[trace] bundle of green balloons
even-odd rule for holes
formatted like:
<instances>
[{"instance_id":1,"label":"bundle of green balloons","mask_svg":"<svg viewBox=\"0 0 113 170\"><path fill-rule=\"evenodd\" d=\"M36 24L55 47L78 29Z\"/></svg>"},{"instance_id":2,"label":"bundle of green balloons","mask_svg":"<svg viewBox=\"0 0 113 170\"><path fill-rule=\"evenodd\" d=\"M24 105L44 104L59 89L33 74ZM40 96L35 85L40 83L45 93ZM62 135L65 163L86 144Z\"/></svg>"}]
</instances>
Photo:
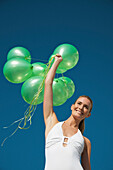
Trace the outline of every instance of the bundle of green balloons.
<instances>
[{"instance_id":1,"label":"bundle of green balloons","mask_svg":"<svg viewBox=\"0 0 113 170\"><path fill-rule=\"evenodd\" d=\"M77 50L73 45L67 44L63 44L58 46L50 57L48 63L45 64L41 62L31 63L31 55L29 51L25 48L23 47L16 47L11 49L8 53L7 57L7 61L4 66L3 71L3 73L5 77L9 82L14 83L23 83L22 87L21 88L21 94L24 100L28 103L33 105L37 105L43 102L44 98L44 83L43 83L47 75L48 71L49 71L48 67L49 63L51 68L54 61L54 58L55 54L59 54L62 56L63 60L59 65L56 71L56 73L61 74L74 67L78 62L79 58L79 54ZM68 98L69 98L73 95L75 91L75 87L74 83L70 78L62 76L58 78L54 78L52 87L53 89L53 106L57 106L61 105L66 102ZM36 95L37 95L38 91L40 91L38 95L37 100L34 100Z\"/></svg>"},{"instance_id":2,"label":"bundle of green balloons","mask_svg":"<svg viewBox=\"0 0 113 170\"><path fill-rule=\"evenodd\" d=\"M9 82L18 84L19 83L23 83L21 89L21 94L24 100L29 104L30 104L26 111L24 112L24 116L20 119L15 121L9 126L3 128L7 128L18 122L18 126L13 133L9 136L5 138L1 145L2 147L4 143L4 142L10 137L15 134L18 129L28 129L30 126L26 128L27 121L28 123L29 121L31 126L31 119L36 109L37 105L43 102L44 98L44 92L45 80L47 76L47 74L52 65L54 61L55 57L56 54L60 54L62 56L63 60L59 65L55 73L62 74L62 76L58 78L54 78L52 86L53 90L53 106L57 106L61 105L66 102L68 98L69 98L73 95L75 91L75 87L74 83L70 78L63 76L62 72L63 73L72 68L76 65L79 59L79 55L77 50L73 45L67 44L63 44L58 46L50 57L48 63L45 64L41 62L31 63L31 55L29 51L26 48L22 47L16 47L11 49L8 53L7 57L7 61L4 66L3 69L3 73L5 77ZM24 123L22 127L22 122Z\"/></svg>"}]
</instances>

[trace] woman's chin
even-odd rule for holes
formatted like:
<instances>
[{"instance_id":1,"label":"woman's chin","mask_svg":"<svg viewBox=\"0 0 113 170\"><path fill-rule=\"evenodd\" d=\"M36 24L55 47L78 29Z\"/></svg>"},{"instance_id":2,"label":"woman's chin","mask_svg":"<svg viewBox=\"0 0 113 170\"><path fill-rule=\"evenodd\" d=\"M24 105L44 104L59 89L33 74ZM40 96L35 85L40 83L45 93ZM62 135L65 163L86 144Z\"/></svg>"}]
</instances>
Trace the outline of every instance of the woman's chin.
<instances>
[{"instance_id":1,"label":"woman's chin","mask_svg":"<svg viewBox=\"0 0 113 170\"><path fill-rule=\"evenodd\" d=\"M79 114L75 113L76 114L72 114L72 115L74 118L75 119L81 120L82 118L83 117Z\"/></svg>"}]
</instances>

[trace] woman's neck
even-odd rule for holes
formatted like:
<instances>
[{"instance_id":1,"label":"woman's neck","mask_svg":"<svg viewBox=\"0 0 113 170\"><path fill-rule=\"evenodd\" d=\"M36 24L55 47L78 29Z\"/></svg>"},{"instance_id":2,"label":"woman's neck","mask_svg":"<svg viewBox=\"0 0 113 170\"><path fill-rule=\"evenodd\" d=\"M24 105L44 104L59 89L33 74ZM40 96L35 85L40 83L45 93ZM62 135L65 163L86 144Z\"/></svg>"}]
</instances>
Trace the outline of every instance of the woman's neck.
<instances>
[{"instance_id":1,"label":"woman's neck","mask_svg":"<svg viewBox=\"0 0 113 170\"><path fill-rule=\"evenodd\" d=\"M81 120L74 119L72 115L64 122L73 128L79 127L79 124Z\"/></svg>"}]
</instances>

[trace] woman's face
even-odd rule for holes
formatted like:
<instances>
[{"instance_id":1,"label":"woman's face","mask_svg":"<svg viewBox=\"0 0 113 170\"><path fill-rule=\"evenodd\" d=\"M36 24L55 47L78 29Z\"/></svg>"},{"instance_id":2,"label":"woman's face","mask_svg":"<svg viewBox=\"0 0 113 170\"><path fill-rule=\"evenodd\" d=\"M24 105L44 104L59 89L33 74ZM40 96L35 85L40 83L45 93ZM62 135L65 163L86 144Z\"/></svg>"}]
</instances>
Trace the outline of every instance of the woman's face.
<instances>
[{"instance_id":1,"label":"woman's face","mask_svg":"<svg viewBox=\"0 0 113 170\"><path fill-rule=\"evenodd\" d=\"M85 97L79 97L75 103L76 104L74 104L71 106L72 114L74 117L80 120L85 119L83 118L88 117L92 114L90 112L91 104L90 100Z\"/></svg>"}]
</instances>

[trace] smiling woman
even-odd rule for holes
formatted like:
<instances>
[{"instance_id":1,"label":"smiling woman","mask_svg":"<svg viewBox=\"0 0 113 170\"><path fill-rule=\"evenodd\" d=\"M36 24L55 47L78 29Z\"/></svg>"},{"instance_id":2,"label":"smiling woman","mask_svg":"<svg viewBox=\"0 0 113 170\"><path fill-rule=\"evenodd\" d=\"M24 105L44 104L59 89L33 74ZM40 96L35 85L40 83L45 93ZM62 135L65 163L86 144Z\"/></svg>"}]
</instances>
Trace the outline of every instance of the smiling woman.
<instances>
[{"instance_id":1,"label":"smiling woman","mask_svg":"<svg viewBox=\"0 0 113 170\"><path fill-rule=\"evenodd\" d=\"M74 102L77 103L79 104L77 105L81 105L83 103L80 101L79 100L84 97L85 98L87 98L90 102L90 106L91 104L89 114L88 118L91 114L91 111L93 106L93 102L89 96L83 95L82 96L78 96L80 97ZM79 124L79 128L82 134L84 133L85 127L85 121L84 123L85 119L81 120L81 122ZM84 105L84 108L85 106L88 110L89 109L88 105Z\"/></svg>"},{"instance_id":2,"label":"smiling woman","mask_svg":"<svg viewBox=\"0 0 113 170\"><path fill-rule=\"evenodd\" d=\"M44 99L43 108L44 119L46 128L45 131L45 140L46 138L45 147L45 153L46 159L45 170L71 170L91 170L90 160L91 146L90 140L83 136L84 128L85 128L84 123L85 118L86 118L90 117L91 113L92 105L92 101L89 97L84 95L79 97L71 107L72 113L70 117L66 120L61 122L59 122L55 113L53 109L53 96L52 85L55 74L58 66L62 60L63 60L61 55L57 54L55 58L55 60L50 70L49 71L45 81ZM80 156L81 158L81 164L80 161Z\"/></svg>"}]
</instances>

